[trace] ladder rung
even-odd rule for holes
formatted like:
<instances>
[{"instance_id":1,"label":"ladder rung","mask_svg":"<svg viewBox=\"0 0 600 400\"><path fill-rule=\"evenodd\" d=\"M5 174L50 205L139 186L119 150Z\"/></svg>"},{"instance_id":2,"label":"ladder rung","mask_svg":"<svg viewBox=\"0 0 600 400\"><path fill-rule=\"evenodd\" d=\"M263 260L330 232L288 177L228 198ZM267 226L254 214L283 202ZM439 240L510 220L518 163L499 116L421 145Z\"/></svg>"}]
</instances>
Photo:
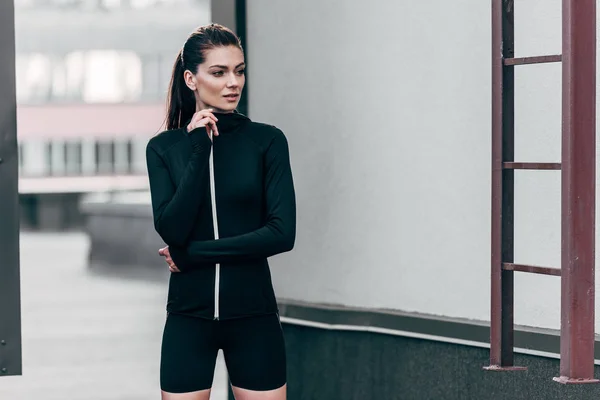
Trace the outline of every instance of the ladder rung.
<instances>
[{"instance_id":1,"label":"ladder rung","mask_svg":"<svg viewBox=\"0 0 600 400\"><path fill-rule=\"evenodd\" d=\"M533 170L561 170L561 163L546 163L524 162L503 162L503 169L510 169Z\"/></svg>"},{"instance_id":2,"label":"ladder rung","mask_svg":"<svg viewBox=\"0 0 600 400\"><path fill-rule=\"evenodd\" d=\"M509 263L503 263L501 267L505 270L512 271L526 272L540 274L548 275L561 276L561 268L544 267L528 265Z\"/></svg>"},{"instance_id":3,"label":"ladder rung","mask_svg":"<svg viewBox=\"0 0 600 400\"><path fill-rule=\"evenodd\" d=\"M504 59L504 65L510 66L519 65L534 64L545 63L562 62L562 55L549 55L547 56L536 56L532 57L512 58L508 58Z\"/></svg>"}]
</instances>

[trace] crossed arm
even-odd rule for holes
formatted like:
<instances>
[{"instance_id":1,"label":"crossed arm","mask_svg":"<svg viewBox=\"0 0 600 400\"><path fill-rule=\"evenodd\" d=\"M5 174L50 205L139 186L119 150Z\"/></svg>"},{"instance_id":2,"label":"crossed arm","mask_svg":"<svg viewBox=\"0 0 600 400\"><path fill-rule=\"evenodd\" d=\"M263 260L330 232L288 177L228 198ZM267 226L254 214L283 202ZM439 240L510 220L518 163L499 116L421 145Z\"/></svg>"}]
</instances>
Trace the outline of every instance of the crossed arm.
<instances>
[{"instance_id":1,"label":"crossed arm","mask_svg":"<svg viewBox=\"0 0 600 400\"><path fill-rule=\"evenodd\" d=\"M295 193L291 169L288 144L286 138L282 134L274 137L264 154L265 168L264 190L266 209L266 220L263 226L253 231L241 235L213 240L198 241L194 240L182 242L164 241L169 244L168 249L161 249L161 255L166 255L168 265L175 264L178 269L184 271L201 265L267 258L271 256L291 250L295 244L296 226L296 210ZM191 228L194 222L190 219L189 210L186 214Z\"/></svg>"}]
</instances>

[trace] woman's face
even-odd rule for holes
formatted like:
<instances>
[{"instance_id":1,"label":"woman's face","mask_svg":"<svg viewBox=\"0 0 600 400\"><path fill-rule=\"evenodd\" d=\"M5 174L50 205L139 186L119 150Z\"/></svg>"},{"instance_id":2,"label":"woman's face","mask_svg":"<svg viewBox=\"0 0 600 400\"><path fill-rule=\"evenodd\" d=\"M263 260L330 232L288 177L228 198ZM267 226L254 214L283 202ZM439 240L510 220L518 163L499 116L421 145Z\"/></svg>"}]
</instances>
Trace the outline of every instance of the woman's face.
<instances>
[{"instance_id":1,"label":"woman's face","mask_svg":"<svg viewBox=\"0 0 600 400\"><path fill-rule=\"evenodd\" d=\"M185 79L187 86L195 92L198 110L208 108L212 108L217 112L230 112L236 109L239 102L241 93L245 83L245 69L244 56L241 50L235 46L221 46L206 51L204 63L200 64L195 76L189 71L185 71Z\"/></svg>"}]
</instances>

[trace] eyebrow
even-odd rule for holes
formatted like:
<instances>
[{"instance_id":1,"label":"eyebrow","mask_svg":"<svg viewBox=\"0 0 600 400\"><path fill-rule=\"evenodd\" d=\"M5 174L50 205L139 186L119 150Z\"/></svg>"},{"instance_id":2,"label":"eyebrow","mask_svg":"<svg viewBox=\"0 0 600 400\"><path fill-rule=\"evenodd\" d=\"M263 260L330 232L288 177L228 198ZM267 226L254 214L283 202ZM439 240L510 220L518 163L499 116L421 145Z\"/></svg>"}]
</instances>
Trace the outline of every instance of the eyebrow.
<instances>
[{"instance_id":1,"label":"eyebrow","mask_svg":"<svg viewBox=\"0 0 600 400\"><path fill-rule=\"evenodd\" d=\"M223 65L213 65L209 67L212 68L220 68L227 69L227 66ZM239 64L233 69L236 69L242 66L245 66L245 63L243 62Z\"/></svg>"}]
</instances>

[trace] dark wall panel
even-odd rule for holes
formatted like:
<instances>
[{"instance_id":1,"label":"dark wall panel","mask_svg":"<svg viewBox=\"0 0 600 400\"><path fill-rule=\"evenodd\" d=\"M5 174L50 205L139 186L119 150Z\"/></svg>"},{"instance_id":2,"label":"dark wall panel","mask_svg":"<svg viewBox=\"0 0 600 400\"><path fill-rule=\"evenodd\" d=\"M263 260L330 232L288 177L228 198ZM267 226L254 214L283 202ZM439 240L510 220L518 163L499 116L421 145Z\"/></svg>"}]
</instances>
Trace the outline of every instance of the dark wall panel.
<instances>
[{"instance_id":1,"label":"dark wall panel","mask_svg":"<svg viewBox=\"0 0 600 400\"><path fill-rule=\"evenodd\" d=\"M18 163L16 129L15 51L14 18L14 9L12 1L2 1L0 5L0 61L0 377L6 375L22 375L21 339L19 252Z\"/></svg>"},{"instance_id":2,"label":"dark wall panel","mask_svg":"<svg viewBox=\"0 0 600 400\"><path fill-rule=\"evenodd\" d=\"M551 380L559 374L559 360L516 354L516 364L529 366L528 371L508 372L489 372L481 369L488 363L489 349L374 333L324 330L300 326L284 324L288 354L288 398L295 400L356 400L375 399L398 400L472 400L492 399L496 400L537 399L600 399L600 385L562 385ZM596 374L600 374L600 368L596 366Z\"/></svg>"}]
</instances>

